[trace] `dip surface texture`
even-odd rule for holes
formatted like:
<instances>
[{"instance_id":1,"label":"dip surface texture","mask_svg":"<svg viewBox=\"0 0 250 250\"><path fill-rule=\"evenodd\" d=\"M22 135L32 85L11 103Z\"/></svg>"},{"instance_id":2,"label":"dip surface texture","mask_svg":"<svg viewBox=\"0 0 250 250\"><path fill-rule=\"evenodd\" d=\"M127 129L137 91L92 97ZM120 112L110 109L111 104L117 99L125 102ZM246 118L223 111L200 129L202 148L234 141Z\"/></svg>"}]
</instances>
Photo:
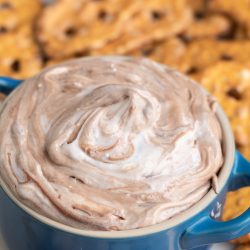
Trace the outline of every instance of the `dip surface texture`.
<instances>
[{"instance_id":1,"label":"dip surface texture","mask_svg":"<svg viewBox=\"0 0 250 250\"><path fill-rule=\"evenodd\" d=\"M123 57L91 57L72 61L47 69L38 75L26 81L7 98L2 108L0 116L0 173L3 180L19 200L39 213L60 222L74 227L95 230L122 230L145 227L164 221L187 209L202 198L216 181L218 171L224 162L221 146L222 137L221 128L214 111L217 102L193 81L173 70L148 60Z\"/></svg>"}]
</instances>

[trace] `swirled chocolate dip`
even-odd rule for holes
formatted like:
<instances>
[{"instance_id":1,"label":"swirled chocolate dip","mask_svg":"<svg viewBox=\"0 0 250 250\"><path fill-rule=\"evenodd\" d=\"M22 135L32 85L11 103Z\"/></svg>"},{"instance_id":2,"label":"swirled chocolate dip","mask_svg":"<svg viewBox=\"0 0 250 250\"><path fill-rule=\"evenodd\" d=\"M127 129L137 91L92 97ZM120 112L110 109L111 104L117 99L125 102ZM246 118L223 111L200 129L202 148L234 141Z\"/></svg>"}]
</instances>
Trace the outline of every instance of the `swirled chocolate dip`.
<instances>
[{"instance_id":1,"label":"swirled chocolate dip","mask_svg":"<svg viewBox=\"0 0 250 250\"><path fill-rule=\"evenodd\" d=\"M1 111L0 122L0 173L3 180L19 200L39 213L60 222L74 227L95 230L122 230L145 227L164 221L187 209L201 199L211 187L212 180L216 181L216 175L223 162L223 156L221 146L222 137L221 128L214 112L215 100L197 84L174 70L148 60L123 57L92 57L71 61L46 69L38 75L26 81L7 98Z\"/></svg>"}]
</instances>

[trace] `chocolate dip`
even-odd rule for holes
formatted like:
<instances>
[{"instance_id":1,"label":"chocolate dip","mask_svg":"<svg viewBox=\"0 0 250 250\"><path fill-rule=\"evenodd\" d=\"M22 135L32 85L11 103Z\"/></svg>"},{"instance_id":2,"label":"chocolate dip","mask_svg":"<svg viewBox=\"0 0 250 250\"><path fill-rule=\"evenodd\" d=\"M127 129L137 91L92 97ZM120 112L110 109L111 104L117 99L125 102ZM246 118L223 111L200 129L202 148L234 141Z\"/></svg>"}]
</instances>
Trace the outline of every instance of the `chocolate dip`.
<instances>
[{"instance_id":1,"label":"chocolate dip","mask_svg":"<svg viewBox=\"0 0 250 250\"><path fill-rule=\"evenodd\" d=\"M158 223L177 215L199 201L208 191L216 180L218 171L224 162L221 146L222 136L221 128L215 113L216 101L196 83L174 70L145 59L136 59L125 57L89 57L71 61L46 69L36 76L23 82L5 101L1 111L0 120L0 176L20 202L41 214L60 222L74 227L95 230L124 230L144 227Z\"/></svg>"}]
</instances>

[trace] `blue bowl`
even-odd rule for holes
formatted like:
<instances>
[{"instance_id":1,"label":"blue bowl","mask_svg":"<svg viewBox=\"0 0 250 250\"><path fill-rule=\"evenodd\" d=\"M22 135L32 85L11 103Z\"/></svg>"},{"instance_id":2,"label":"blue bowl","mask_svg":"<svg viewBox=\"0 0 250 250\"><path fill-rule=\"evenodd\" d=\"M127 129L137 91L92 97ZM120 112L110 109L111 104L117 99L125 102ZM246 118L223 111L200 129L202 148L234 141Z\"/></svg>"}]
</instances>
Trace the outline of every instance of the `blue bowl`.
<instances>
[{"instance_id":1,"label":"blue bowl","mask_svg":"<svg viewBox=\"0 0 250 250\"><path fill-rule=\"evenodd\" d=\"M77 229L58 223L35 212L18 201L13 195L0 178L0 226L1 232L10 250L121 250L153 250L206 249L209 244L227 241L242 236L250 231L250 209L235 219L225 222L219 222L226 192L250 185L250 164L239 152L235 151L234 140L229 123L222 109L219 107L217 113L219 119L223 130L223 148L225 156L225 162L219 174L219 192L217 193L212 189L196 204L186 211L165 222L144 228L117 232L91 231ZM21 81L0 77L0 90L6 93L10 93Z\"/></svg>"}]
</instances>

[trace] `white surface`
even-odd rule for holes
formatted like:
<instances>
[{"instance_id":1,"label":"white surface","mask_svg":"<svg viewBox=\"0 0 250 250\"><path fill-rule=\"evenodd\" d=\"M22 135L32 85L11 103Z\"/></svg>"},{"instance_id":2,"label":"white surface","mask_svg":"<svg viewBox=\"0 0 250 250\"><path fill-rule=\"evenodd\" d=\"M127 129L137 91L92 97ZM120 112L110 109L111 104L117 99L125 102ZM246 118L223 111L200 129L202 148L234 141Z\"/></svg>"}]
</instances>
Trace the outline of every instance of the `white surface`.
<instances>
[{"instance_id":1,"label":"white surface","mask_svg":"<svg viewBox=\"0 0 250 250\"><path fill-rule=\"evenodd\" d=\"M225 243L226 244L222 243L224 244L217 244L213 246L210 250L233 250L233 246L229 244Z\"/></svg>"},{"instance_id":2,"label":"white surface","mask_svg":"<svg viewBox=\"0 0 250 250\"><path fill-rule=\"evenodd\" d=\"M7 250L6 245L5 246L1 233L0 236L0 249L3 250Z\"/></svg>"}]
</instances>

